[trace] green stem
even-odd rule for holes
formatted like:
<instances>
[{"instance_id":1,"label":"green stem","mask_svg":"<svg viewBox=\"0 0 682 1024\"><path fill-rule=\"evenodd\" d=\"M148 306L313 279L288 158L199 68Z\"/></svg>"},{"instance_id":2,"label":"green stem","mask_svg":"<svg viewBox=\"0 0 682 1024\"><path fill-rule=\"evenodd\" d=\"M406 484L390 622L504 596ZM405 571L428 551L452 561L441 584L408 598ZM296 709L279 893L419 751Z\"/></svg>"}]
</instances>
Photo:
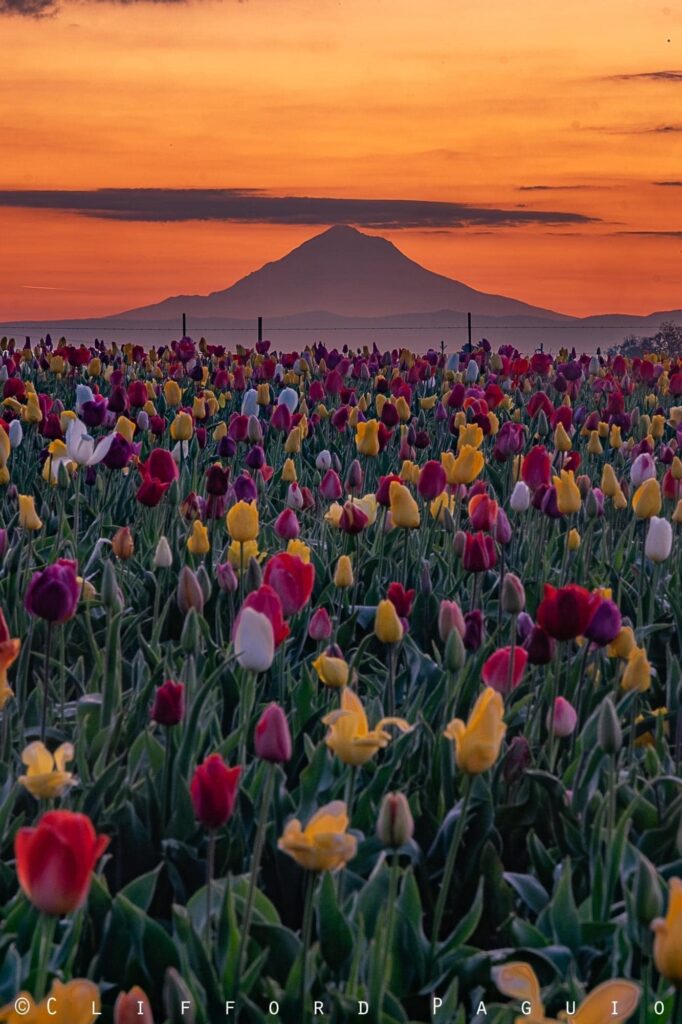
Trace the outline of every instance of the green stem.
<instances>
[{"instance_id":1,"label":"green stem","mask_svg":"<svg viewBox=\"0 0 682 1024\"><path fill-rule=\"evenodd\" d=\"M382 957L380 997L378 1003L378 1018L381 1017L384 992L390 981L389 974L389 960L393 937L395 906L397 901L399 870L399 861L398 850L393 850L390 867L388 901L386 911L386 927L384 939L385 944Z\"/></svg>"},{"instance_id":2,"label":"green stem","mask_svg":"<svg viewBox=\"0 0 682 1024\"><path fill-rule=\"evenodd\" d=\"M44 997L46 993L50 957L57 919L54 915L41 914L39 926L40 927L39 956L34 991L35 1002L39 1003Z\"/></svg>"},{"instance_id":3,"label":"green stem","mask_svg":"<svg viewBox=\"0 0 682 1024\"><path fill-rule=\"evenodd\" d=\"M315 874L312 870L307 873L302 931L302 958L300 992L300 1013L304 1016L305 1010L307 987L307 964L312 932L313 912L313 896L315 881Z\"/></svg>"},{"instance_id":4,"label":"green stem","mask_svg":"<svg viewBox=\"0 0 682 1024\"><path fill-rule=\"evenodd\" d=\"M215 830L210 830L208 837L206 875L206 920L205 924L206 938L210 948L211 944L211 920L212 898L212 884L214 875L215 855L215 845L216 841Z\"/></svg>"},{"instance_id":5,"label":"green stem","mask_svg":"<svg viewBox=\"0 0 682 1024\"><path fill-rule=\"evenodd\" d=\"M50 664L51 646L53 623L48 621L44 655L43 699L42 713L41 718L41 741L45 743L47 723L47 714L49 699Z\"/></svg>"},{"instance_id":6,"label":"green stem","mask_svg":"<svg viewBox=\"0 0 682 1024\"><path fill-rule=\"evenodd\" d=\"M464 776L464 784L461 808L454 834L448 853L438 898L434 914L429 961L432 962L434 958L443 916L449 892L458 851L465 831L467 815L472 786L472 776L468 774Z\"/></svg>"},{"instance_id":7,"label":"green stem","mask_svg":"<svg viewBox=\"0 0 682 1024\"><path fill-rule=\"evenodd\" d=\"M249 885L242 923L242 936L238 959L237 978L237 992L242 974L248 945L255 892L266 835L269 812L272 799L276 769L276 765L269 762L266 766L266 776L257 826L250 873Z\"/></svg>"}]
</instances>

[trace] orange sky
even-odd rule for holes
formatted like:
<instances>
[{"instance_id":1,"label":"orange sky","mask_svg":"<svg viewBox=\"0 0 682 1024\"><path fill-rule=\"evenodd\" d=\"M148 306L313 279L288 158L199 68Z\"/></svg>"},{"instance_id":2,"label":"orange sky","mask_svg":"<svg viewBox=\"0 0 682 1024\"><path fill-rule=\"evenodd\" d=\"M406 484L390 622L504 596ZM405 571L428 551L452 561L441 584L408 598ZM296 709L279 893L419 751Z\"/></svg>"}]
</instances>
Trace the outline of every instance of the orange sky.
<instances>
[{"instance_id":1,"label":"orange sky","mask_svg":"<svg viewBox=\"0 0 682 1024\"><path fill-rule=\"evenodd\" d=\"M392 229L379 232L426 266L478 287L575 314L618 310L636 313L682 306L682 186L654 184L682 180L682 8L635 0L573 0L557 5L533 0L264 0L118 4L63 0L58 11L42 18L0 14L3 60L0 75L0 190L130 188L259 188L278 195L437 200L495 208L563 211L600 219L588 224ZM163 223L103 220L62 211L0 207L0 320L111 313L180 292L205 292L222 287L325 227L198 221ZM545 190L522 190L529 185L553 186Z\"/></svg>"}]
</instances>

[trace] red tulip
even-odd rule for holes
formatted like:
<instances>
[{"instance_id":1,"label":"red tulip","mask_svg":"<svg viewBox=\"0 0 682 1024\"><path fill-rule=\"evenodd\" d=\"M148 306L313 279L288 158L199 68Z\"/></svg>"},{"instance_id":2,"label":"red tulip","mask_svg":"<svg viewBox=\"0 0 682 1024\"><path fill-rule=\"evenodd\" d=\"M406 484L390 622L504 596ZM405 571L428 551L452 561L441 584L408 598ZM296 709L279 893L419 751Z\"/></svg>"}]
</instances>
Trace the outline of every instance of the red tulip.
<instances>
[{"instance_id":1,"label":"red tulip","mask_svg":"<svg viewBox=\"0 0 682 1024\"><path fill-rule=\"evenodd\" d=\"M88 895L92 871L109 843L108 836L97 835L91 821L86 815L67 811L49 811L41 817L36 827L19 829L15 838L15 852L19 884L31 903L46 914L61 916L77 909L84 903Z\"/></svg>"},{"instance_id":2,"label":"red tulip","mask_svg":"<svg viewBox=\"0 0 682 1024\"><path fill-rule=\"evenodd\" d=\"M136 495L138 501L148 507L156 507L172 483L179 478L179 469L170 452L162 448L154 448L145 464L140 462L139 469L142 477L142 481Z\"/></svg>"},{"instance_id":3,"label":"red tulip","mask_svg":"<svg viewBox=\"0 0 682 1024\"><path fill-rule=\"evenodd\" d=\"M545 583L543 599L538 608L536 617L538 625L552 637L558 640L568 640L583 635L602 598L596 593L591 593L584 588L574 584L558 588Z\"/></svg>"},{"instance_id":4,"label":"red tulip","mask_svg":"<svg viewBox=\"0 0 682 1024\"><path fill-rule=\"evenodd\" d=\"M285 508L276 519L274 526L275 531L279 537L287 541L297 538L300 533L300 525L294 510L290 508Z\"/></svg>"},{"instance_id":5,"label":"red tulip","mask_svg":"<svg viewBox=\"0 0 682 1024\"><path fill-rule=\"evenodd\" d=\"M480 572L488 570L496 564L497 556L494 539L489 535L482 532L478 532L474 534L466 533L464 547L462 555L462 564L465 570L472 572Z\"/></svg>"},{"instance_id":6,"label":"red tulip","mask_svg":"<svg viewBox=\"0 0 682 1024\"><path fill-rule=\"evenodd\" d=\"M185 710L185 688L183 683L167 680L157 688L151 712L151 719L161 725L168 727L174 726L182 722Z\"/></svg>"},{"instance_id":7,"label":"red tulip","mask_svg":"<svg viewBox=\"0 0 682 1024\"><path fill-rule=\"evenodd\" d=\"M331 636L333 629L331 620L328 611L324 608L318 608L312 616L309 624L308 631L310 638L316 641L325 640Z\"/></svg>"},{"instance_id":8,"label":"red tulip","mask_svg":"<svg viewBox=\"0 0 682 1024\"><path fill-rule=\"evenodd\" d=\"M363 531L369 522L369 518L364 510L360 506L349 500L345 502L339 521L339 526L342 531L350 535L356 535Z\"/></svg>"},{"instance_id":9,"label":"red tulip","mask_svg":"<svg viewBox=\"0 0 682 1024\"><path fill-rule=\"evenodd\" d=\"M482 493L478 493L471 498L468 505L468 512L471 523L474 530L479 531L491 532L495 525L498 515L498 503L486 494Z\"/></svg>"},{"instance_id":10,"label":"red tulip","mask_svg":"<svg viewBox=\"0 0 682 1024\"><path fill-rule=\"evenodd\" d=\"M269 762L283 764L290 760L292 753L292 740L286 716L281 707L275 703L271 703L263 712L255 728L254 739L254 744L256 756Z\"/></svg>"},{"instance_id":11,"label":"red tulip","mask_svg":"<svg viewBox=\"0 0 682 1024\"><path fill-rule=\"evenodd\" d=\"M190 786L190 792L195 816L199 822L209 829L216 829L225 824L232 815L236 800L241 769L240 767L229 768L218 753L211 755L200 765L195 770Z\"/></svg>"},{"instance_id":12,"label":"red tulip","mask_svg":"<svg viewBox=\"0 0 682 1024\"><path fill-rule=\"evenodd\" d=\"M319 489L321 495L327 500L337 500L343 495L343 490L339 476L333 469L329 469L325 474L320 484Z\"/></svg>"},{"instance_id":13,"label":"red tulip","mask_svg":"<svg viewBox=\"0 0 682 1024\"><path fill-rule=\"evenodd\" d=\"M398 615L402 619L407 619L411 613L412 605L415 595L415 589L410 589L406 590L400 582L392 582L389 586L387 592L387 598L394 606Z\"/></svg>"},{"instance_id":14,"label":"red tulip","mask_svg":"<svg viewBox=\"0 0 682 1024\"><path fill-rule=\"evenodd\" d=\"M446 486L447 480L445 470L440 462L433 460L429 460L421 469L417 485L417 489L421 497L425 500L429 501L434 499L442 493Z\"/></svg>"},{"instance_id":15,"label":"red tulip","mask_svg":"<svg viewBox=\"0 0 682 1024\"><path fill-rule=\"evenodd\" d=\"M534 446L523 459L521 474L523 481L533 490L535 490L544 484L549 486L551 477L551 461L548 453L544 446Z\"/></svg>"},{"instance_id":16,"label":"red tulip","mask_svg":"<svg viewBox=\"0 0 682 1024\"><path fill-rule=\"evenodd\" d=\"M518 686L521 681L528 659L528 654L522 647L516 646L513 652L513 665L512 661L512 647L500 648L490 655L483 665L481 673L483 682L498 692L506 695Z\"/></svg>"},{"instance_id":17,"label":"red tulip","mask_svg":"<svg viewBox=\"0 0 682 1024\"><path fill-rule=\"evenodd\" d=\"M277 555L270 559L266 565L263 580L276 591L279 596L285 618L290 617L301 610L307 603L311 596L315 578L315 571L313 565L305 562L299 557L285 552Z\"/></svg>"}]
</instances>

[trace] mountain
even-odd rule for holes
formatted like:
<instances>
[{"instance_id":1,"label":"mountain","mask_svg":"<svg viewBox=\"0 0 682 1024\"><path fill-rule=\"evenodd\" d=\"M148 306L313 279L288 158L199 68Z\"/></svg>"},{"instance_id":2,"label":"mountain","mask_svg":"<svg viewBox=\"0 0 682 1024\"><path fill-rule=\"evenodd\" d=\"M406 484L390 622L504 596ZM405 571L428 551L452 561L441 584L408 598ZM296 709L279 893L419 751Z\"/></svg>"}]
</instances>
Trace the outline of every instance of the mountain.
<instances>
[{"instance_id":1,"label":"mountain","mask_svg":"<svg viewBox=\"0 0 682 1024\"><path fill-rule=\"evenodd\" d=\"M645 336L654 335L663 321L682 321L682 310L660 311L645 316L616 313L581 318L568 316L502 296L478 291L456 280L429 271L404 255L388 240L344 226L335 226L312 238L278 260L268 263L226 289L203 296L178 296L112 316L77 320L25 321L0 324L0 335L64 336L73 341L89 341L96 336L111 341L131 341L147 345L166 343L180 335L182 314L186 314L188 334L230 346L255 342L257 316L264 317L264 335L281 351L297 349L320 340L331 346L375 344L382 348L404 345L418 351L443 343L450 351L467 343L467 312L472 312L472 341L485 337L494 345L509 343L526 353L542 345L552 352L563 346L589 352L616 344L632 333Z\"/></svg>"},{"instance_id":2,"label":"mountain","mask_svg":"<svg viewBox=\"0 0 682 1024\"><path fill-rule=\"evenodd\" d=\"M116 319L171 319L185 313L192 318L244 318L286 316L318 310L337 315L371 317L448 309L471 314L499 317L529 315L554 320L568 319L560 314L502 296L478 291L458 281L428 270L406 256L387 239L365 234L352 227L337 225L308 240L278 260L266 264L225 289L204 296L186 295L172 297L155 304L124 312Z\"/></svg>"}]
</instances>

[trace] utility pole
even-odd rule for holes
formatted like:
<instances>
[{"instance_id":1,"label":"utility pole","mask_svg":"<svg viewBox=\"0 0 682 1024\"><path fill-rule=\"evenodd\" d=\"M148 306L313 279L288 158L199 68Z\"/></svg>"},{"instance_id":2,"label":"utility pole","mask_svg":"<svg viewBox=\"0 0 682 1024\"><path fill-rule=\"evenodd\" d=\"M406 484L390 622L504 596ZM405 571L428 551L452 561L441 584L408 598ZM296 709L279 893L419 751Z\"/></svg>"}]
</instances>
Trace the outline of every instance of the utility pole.
<instances>
[{"instance_id":1,"label":"utility pole","mask_svg":"<svg viewBox=\"0 0 682 1024\"><path fill-rule=\"evenodd\" d=\"M182 336L183 338L187 337L186 324L186 313L182 312Z\"/></svg>"},{"instance_id":2,"label":"utility pole","mask_svg":"<svg viewBox=\"0 0 682 1024\"><path fill-rule=\"evenodd\" d=\"M257 339L259 343L263 340L263 317L258 315L257 322Z\"/></svg>"},{"instance_id":3,"label":"utility pole","mask_svg":"<svg viewBox=\"0 0 682 1024\"><path fill-rule=\"evenodd\" d=\"M469 352L472 353L472 316L471 312L467 312L468 334L468 344Z\"/></svg>"}]
</instances>

